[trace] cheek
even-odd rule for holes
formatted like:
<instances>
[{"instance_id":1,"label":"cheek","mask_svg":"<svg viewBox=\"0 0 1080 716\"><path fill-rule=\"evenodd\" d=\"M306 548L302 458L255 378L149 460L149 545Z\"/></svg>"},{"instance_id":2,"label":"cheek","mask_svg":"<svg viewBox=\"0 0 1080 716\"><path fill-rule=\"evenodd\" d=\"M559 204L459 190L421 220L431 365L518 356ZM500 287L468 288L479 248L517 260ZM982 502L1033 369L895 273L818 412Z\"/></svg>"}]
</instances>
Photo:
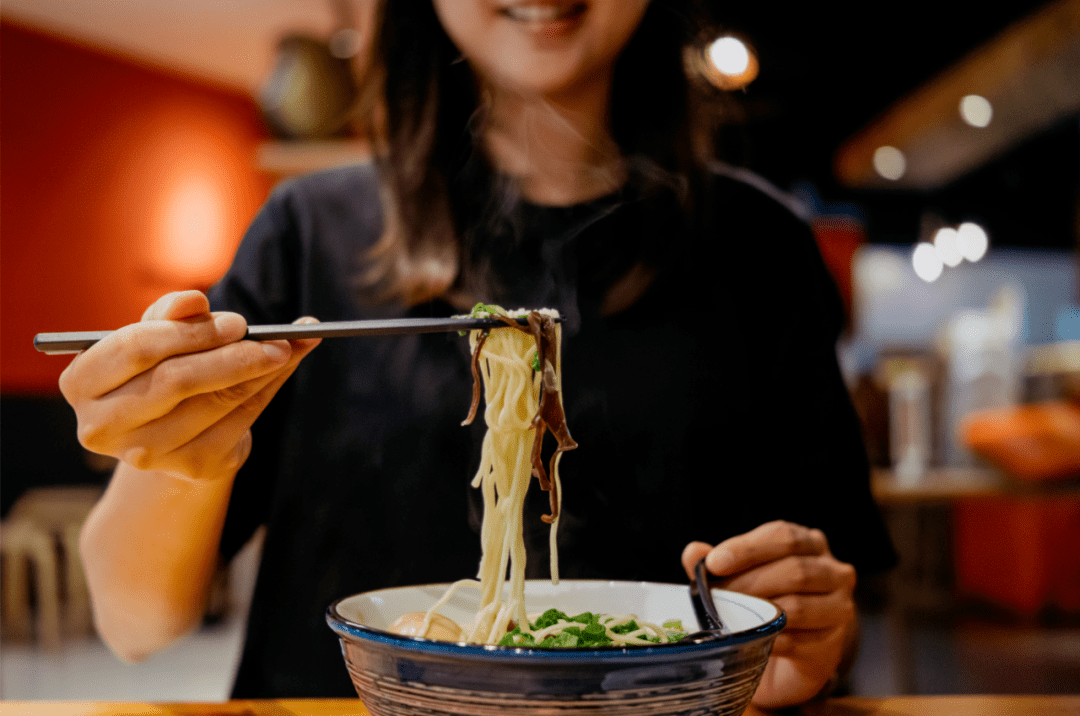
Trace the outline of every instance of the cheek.
<instances>
[{"instance_id":1,"label":"cheek","mask_svg":"<svg viewBox=\"0 0 1080 716\"><path fill-rule=\"evenodd\" d=\"M639 27L648 6L647 0L633 0L625 2L620 1L594 8L603 12L596 12L593 18L591 36L593 40L591 53L593 62L598 65L609 65L613 64Z\"/></svg>"},{"instance_id":2,"label":"cheek","mask_svg":"<svg viewBox=\"0 0 1080 716\"><path fill-rule=\"evenodd\" d=\"M492 30L490 12L485 12L480 0L433 0L433 5L437 17L444 30L456 47L466 56L470 56L483 48L485 38L489 37Z\"/></svg>"}]
</instances>

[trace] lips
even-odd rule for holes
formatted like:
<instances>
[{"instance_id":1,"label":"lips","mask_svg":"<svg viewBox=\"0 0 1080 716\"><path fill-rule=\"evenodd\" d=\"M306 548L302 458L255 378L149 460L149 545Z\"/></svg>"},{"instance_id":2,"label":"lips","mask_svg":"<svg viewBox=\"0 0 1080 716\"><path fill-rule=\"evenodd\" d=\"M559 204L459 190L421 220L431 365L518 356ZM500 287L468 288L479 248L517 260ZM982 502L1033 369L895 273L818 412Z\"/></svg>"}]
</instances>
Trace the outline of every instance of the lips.
<instances>
[{"instance_id":1,"label":"lips","mask_svg":"<svg viewBox=\"0 0 1080 716\"><path fill-rule=\"evenodd\" d=\"M549 23L569 20L579 17L587 9L587 4L583 2L530 2L526 1L505 6L499 9L500 14L512 20L524 23Z\"/></svg>"}]
</instances>

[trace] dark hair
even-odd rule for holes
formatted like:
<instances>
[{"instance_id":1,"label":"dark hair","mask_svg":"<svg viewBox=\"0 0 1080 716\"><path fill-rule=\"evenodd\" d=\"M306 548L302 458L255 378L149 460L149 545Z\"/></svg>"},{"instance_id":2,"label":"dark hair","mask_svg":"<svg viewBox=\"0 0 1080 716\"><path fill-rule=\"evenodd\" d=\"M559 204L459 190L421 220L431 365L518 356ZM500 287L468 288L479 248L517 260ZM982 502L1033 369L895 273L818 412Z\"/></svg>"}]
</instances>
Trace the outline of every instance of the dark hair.
<instances>
[{"instance_id":1,"label":"dark hair","mask_svg":"<svg viewBox=\"0 0 1080 716\"><path fill-rule=\"evenodd\" d=\"M364 77L362 126L372 141L381 182L385 219L383 235L369 255L371 270L362 277L363 293L381 300L393 298L410 305L446 295L459 275L463 232L506 208L507 194L478 149L485 111L471 70L442 28L430 0L381 0L376 15L376 33ZM684 206L692 210L713 151L712 140L719 118L715 94L703 79L688 71L684 56L689 48L701 48L712 27L701 0L651 0L643 20L616 62L612 91L612 133L636 182L645 187L663 185L674 188Z\"/></svg>"}]
</instances>

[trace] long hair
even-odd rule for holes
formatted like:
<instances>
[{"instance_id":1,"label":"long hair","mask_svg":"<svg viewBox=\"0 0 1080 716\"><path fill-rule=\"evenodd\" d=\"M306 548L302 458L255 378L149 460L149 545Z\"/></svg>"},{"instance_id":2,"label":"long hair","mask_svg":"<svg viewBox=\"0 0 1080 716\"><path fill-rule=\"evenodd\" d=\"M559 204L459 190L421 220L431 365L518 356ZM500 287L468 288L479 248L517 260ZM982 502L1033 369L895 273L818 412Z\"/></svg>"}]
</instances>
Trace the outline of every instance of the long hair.
<instances>
[{"instance_id":1,"label":"long hair","mask_svg":"<svg viewBox=\"0 0 1080 716\"><path fill-rule=\"evenodd\" d=\"M361 124L372 142L380 177L384 215L384 233L369 254L369 270L361 279L363 295L380 300L394 299L410 305L447 295L461 274L463 234L506 207L505 186L487 164L479 148L485 109L471 70L441 26L430 0L381 0L376 13L377 29L363 77ZM705 82L688 71L684 56L688 48L700 47L712 24L700 0L652 0L642 21L615 64L611 99L612 135L639 186L671 186L686 209L692 209L701 190L718 120L717 96Z\"/></svg>"}]
</instances>

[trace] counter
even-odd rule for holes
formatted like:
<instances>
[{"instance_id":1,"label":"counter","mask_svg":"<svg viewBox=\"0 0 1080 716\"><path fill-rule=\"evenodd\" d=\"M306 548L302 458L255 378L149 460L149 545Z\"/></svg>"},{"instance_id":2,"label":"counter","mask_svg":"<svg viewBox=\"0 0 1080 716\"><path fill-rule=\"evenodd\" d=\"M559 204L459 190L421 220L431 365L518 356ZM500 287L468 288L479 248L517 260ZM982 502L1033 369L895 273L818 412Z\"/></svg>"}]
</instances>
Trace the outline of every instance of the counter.
<instances>
[{"instance_id":1,"label":"counter","mask_svg":"<svg viewBox=\"0 0 1080 716\"><path fill-rule=\"evenodd\" d=\"M27 714L51 716L369 716L368 712L357 699L301 699L297 700L243 700L220 703L62 702L0 702L0 716L12 716ZM877 698L850 697L831 699L811 704L794 712L803 716L1080 716L1080 696L973 696L912 696ZM744 716L766 716L770 713L751 708Z\"/></svg>"}]
</instances>

